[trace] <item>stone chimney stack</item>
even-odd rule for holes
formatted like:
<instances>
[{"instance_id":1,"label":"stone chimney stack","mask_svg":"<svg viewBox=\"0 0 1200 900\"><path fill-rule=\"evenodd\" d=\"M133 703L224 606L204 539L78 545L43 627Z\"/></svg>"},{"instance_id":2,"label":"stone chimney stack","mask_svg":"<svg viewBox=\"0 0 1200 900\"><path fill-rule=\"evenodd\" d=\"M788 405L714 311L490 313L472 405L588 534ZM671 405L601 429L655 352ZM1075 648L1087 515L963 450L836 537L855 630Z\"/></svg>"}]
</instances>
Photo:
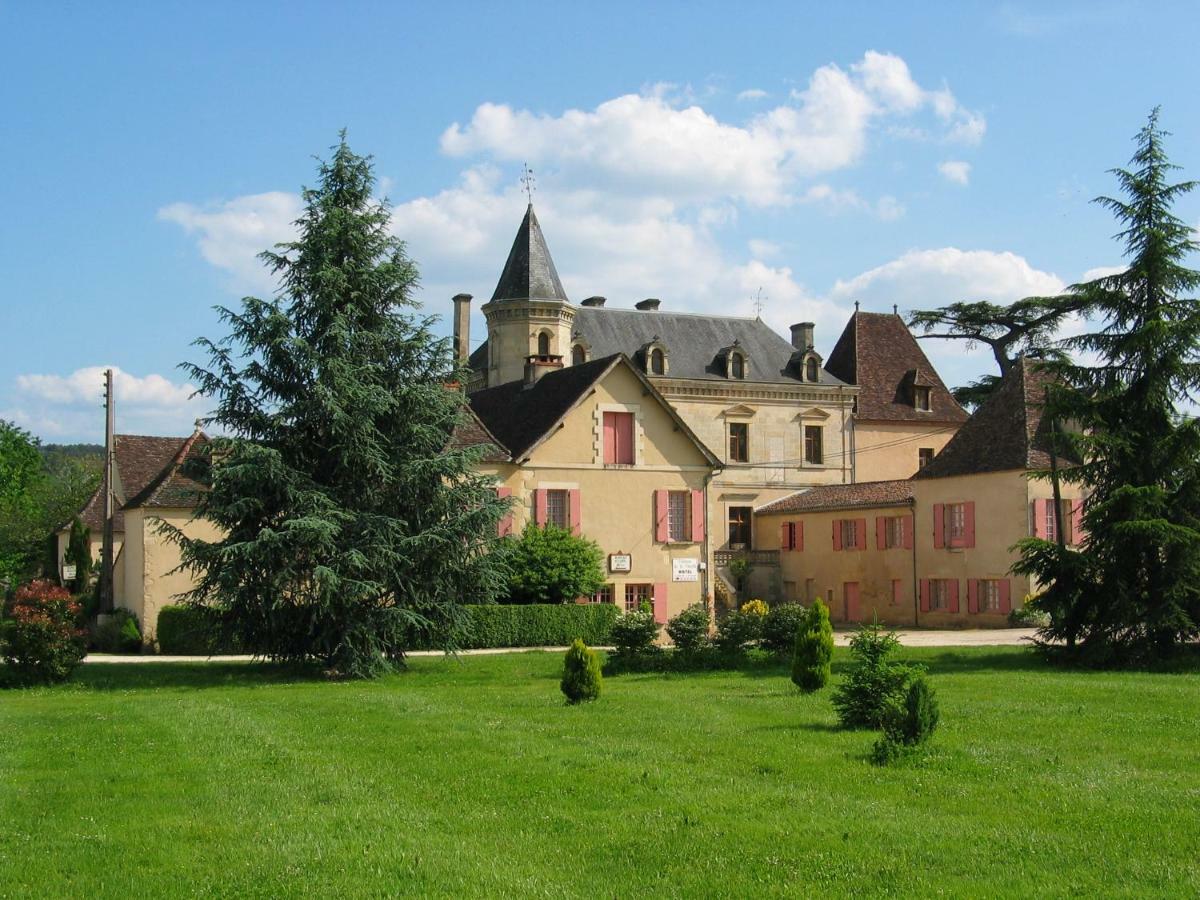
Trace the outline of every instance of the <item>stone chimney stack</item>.
<instances>
[{"instance_id":1,"label":"stone chimney stack","mask_svg":"<svg viewBox=\"0 0 1200 900\"><path fill-rule=\"evenodd\" d=\"M642 311L658 311L660 304L660 300L656 298L647 298L635 304L635 309Z\"/></svg>"},{"instance_id":2,"label":"stone chimney stack","mask_svg":"<svg viewBox=\"0 0 1200 900\"><path fill-rule=\"evenodd\" d=\"M458 362L465 363L470 354L469 332L470 328L470 306L472 299L472 295L463 293L453 296L454 311L453 316L453 333L455 356Z\"/></svg>"},{"instance_id":3,"label":"stone chimney stack","mask_svg":"<svg viewBox=\"0 0 1200 900\"><path fill-rule=\"evenodd\" d=\"M801 351L806 351L814 348L814 323L810 322L802 322L791 326L791 343L794 348Z\"/></svg>"},{"instance_id":4,"label":"stone chimney stack","mask_svg":"<svg viewBox=\"0 0 1200 900\"><path fill-rule=\"evenodd\" d=\"M563 368L563 356L552 354L550 355L531 355L526 358L524 369L524 388L528 389L532 387L547 373Z\"/></svg>"},{"instance_id":5,"label":"stone chimney stack","mask_svg":"<svg viewBox=\"0 0 1200 900\"><path fill-rule=\"evenodd\" d=\"M602 296L592 296L582 300L582 305L586 307L604 307L606 302L606 298Z\"/></svg>"}]
</instances>

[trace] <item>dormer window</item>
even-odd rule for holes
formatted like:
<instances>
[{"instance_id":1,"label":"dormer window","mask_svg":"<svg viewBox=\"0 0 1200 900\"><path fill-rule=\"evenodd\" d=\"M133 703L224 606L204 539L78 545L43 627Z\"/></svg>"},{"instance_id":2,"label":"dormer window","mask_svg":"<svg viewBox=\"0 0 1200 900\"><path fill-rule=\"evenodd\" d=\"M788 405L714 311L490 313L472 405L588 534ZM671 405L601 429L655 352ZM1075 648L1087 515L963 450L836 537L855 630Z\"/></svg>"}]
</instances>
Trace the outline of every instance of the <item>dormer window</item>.
<instances>
[{"instance_id":1,"label":"dormer window","mask_svg":"<svg viewBox=\"0 0 1200 900\"><path fill-rule=\"evenodd\" d=\"M579 365L585 363L587 360L587 352L582 344L577 343L572 346L572 353L571 357L572 365Z\"/></svg>"},{"instance_id":2,"label":"dormer window","mask_svg":"<svg viewBox=\"0 0 1200 900\"><path fill-rule=\"evenodd\" d=\"M819 379L819 364L815 358L809 357L805 364L805 380L812 383L816 383Z\"/></svg>"},{"instance_id":3,"label":"dormer window","mask_svg":"<svg viewBox=\"0 0 1200 900\"><path fill-rule=\"evenodd\" d=\"M664 376L668 373L669 365L669 355L665 346L658 335L654 335L640 350L640 358L644 371L648 374L656 376Z\"/></svg>"},{"instance_id":4,"label":"dormer window","mask_svg":"<svg viewBox=\"0 0 1200 900\"><path fill-rule=\"evenodd\" d=\"M745 379L745 360L743 355L739 352L735 352L730 354L729 367L730 377L736 379Z\"/></svg>"},{"instance_id":5,"label":"dormer window","mask_svg":"<svg viewBox=\"0 0 1200 900\"><path fill-rule=\"evenodd\" d=\"M650 373L656 375L665 375L666 368L664 352L659 348L655 348L651 351L650 358Z\"/></svg>"},{"instance_id":6,"label":"dormer window","mask_svg":"<svg viewBox=\"0 0 1200 900\"><path fill-rule=\"evenodd\" d=\"M931 388L922 386L915 386L913 389L913 398L914 408L919 411L930 411L931 407Z\"/></svg>"}]
</instances>

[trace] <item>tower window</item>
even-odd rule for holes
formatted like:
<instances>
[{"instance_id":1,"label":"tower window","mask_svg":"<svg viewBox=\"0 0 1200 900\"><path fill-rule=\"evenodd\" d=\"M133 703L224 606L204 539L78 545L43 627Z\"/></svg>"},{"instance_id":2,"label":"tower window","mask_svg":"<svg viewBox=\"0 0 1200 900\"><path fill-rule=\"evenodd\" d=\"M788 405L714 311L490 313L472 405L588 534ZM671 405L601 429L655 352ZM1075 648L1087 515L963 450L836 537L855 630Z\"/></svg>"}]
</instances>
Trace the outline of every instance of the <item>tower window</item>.
<instances>
[{"instance_id":1,"label":"tower window","mask_svg":"<svg viewBox=\"0 0 1200 900\"><path fill-rule=\"evenodd\" d=\"M817 382L819 379L819 370L817 361L813 358L809 358L806 363L806 380L813 383Z\"/></svg>"},{"instance_id":2,"label":"tower window","mask_svg":"<svg viewBox=\"0 0 1200 900\"><path fill-rule=\"evenodd\" d=\"M542 332L538 334L537 347L537 352L539 356L546 356L550 354L550 335L546 332Z\"/></svg>"}]
</instances>

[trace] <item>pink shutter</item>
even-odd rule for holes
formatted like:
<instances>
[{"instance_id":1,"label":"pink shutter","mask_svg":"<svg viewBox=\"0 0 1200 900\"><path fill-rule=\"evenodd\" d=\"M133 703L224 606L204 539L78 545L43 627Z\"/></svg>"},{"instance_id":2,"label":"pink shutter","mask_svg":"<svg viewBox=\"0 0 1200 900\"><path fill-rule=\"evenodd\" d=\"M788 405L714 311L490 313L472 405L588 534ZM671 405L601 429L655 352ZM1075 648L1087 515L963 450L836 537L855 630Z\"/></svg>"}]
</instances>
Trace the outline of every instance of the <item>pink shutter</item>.
<instances>
[{"instance_id":1,"label":"pink shutter","mask_svg":"<svg viewBox=\"0 0 1200 900\"><path fill-rule=\"evenodd\" d=\"M934 547L940 549L945 547L944 536L944 504L934 504L933 508L934 530Z\"/></svg>"},{"instance_id":2,"label":"pink shutter","mask_svg":"<svg viewBox=\"0 0 1200 900\"><path fill-rule=\"evenodd\" d=\"M1033 524L1032 533L1035 538L1046 539L1047 535L1046 531L1047 501L1043 499L1035 499L1032 504L1033 512Z\"/></svg>"},{"instance_id":3,"label":"pink shutter","mask_svg":"<svg viewBox=\"0 0 1200 900\"><path fill-rule=\"evenodd\" d=\"M972 501L967 501L964 505L964 540L962 546L969 548L975 547L975 503Z\"/></svg>"},{"instance_id":4,"label":"pink shutter","mask_svg":"<svg viewBox=\"0 0 1200 900\"><path fill-rule=\"evenodd\" d=\"M613 464L616 460L616 452L615 417L613 413L606 411L603 415L603 451L604 455L603 460L605 464Z\"/></svg>"},{"instance_id":5,"label":"pink shutter","mask_svg":"<svg viewBox=\"0 0 1200 900\"><path fill-rule=\"evenodd\" d=\"M703 490L692 490L691 495L691 538L694 543L702 543L705 538L705 494Z\"/></svg>"},{"instance_id":6,"label":"pink shutter","mask_svg":"<svg viewBox=\"0 0 1200 900\"><path fill-rule=\"evenodd\" d=\"M919 584L920 596L920 610L923 612L928 612L930 607L930 583L928 579L922 579Z\"/></svg>"},{"instance_id":7,"label":"pink shutter","mask_svg":"<svg viewBox=\"0 0 1200 900\"><path fill-rule=\"evenodd\" d=\"M581 514L581 493L579 489L573 489L569 491L570 517L570 526L572 533L577 536L581 534L582 519Z\"/></svg>"},{"instance_id":8,"label":"pink shutter","mask_svg":"<svg viewBox=\"0 0 1200 900\"><path fill-rule=\"evenodd\" d=\"M999 595L1000 613L1007 615L1011 610L1010 580L1006 578L1001 580L999 584Z\"/></svg>"},{"instance_id":9,"label":"pink shutter","mask_svg":"<svg viewBox=\"0 0 1200 900\"><path fill-rule=\"evenodd\" d=\"M667 606L668 586L666 583L656 583L653 587L653 612L655 623L664 624L668 621L668 610Z\"/></svg>"},{"instance_id":10,"label":"pink shutter","mask_svg":"<svg viewBox=\"0 0 1200 900\"><path fill-rule=\"evenodd\" d=\"M500 519L498 525L498 536L503 537L511 535L513 531L513 517L511 507ZM497 497L502 500L506 499L511 497L512 492L510 488L501 486L496 488Z\"/></svg>"},{"instance_id":11,"label":"pink shutter","mask_svg":"<svg viewBox=\"0 0 1200 900\"><path fill-rule=\"evenodd\" d=\"M632 413L619 413L617 417L616 439L617 447L617 462L622 464L633 465L635 461L633 434L634 417Z\"/></svg>"},{"instance_id":12,"label":"pink shutter","mask_svg":"<svg viewBox=\"0 0 1200 900\"><path fill-rule=\"evenodd\" d=\"M655 515L655 541L662 543L666 543L670 540L668 514L669 492L665 490L656 490L654 499Z\"/></svg>"},{"instance_id":13,"label":"pink shutter","mask_svg":"<svg viewBox=\"0 0 1200 900\"><path fill-rule=\"evenodd\" d=\"M1071 500L1071 530L1072 544L1078 545L1083 542L1083 500Z\"/></svg>"},{"instance_id":14,"label":"pink shutter","mask_svg":"<svg viewBox=\"0 0 1200 900\"><path fill-rule=\"evenodd\" d=\"M978 601L979 581L976 579L968 579L967 584L967 605L968 613L973 614L977 614L979 610Z\"/></svg>"},{"instance_id":15,"label":"pink shutter","mask_svg":"<svg viewBox=\"0 0 1200 900\"><path fill-rule=\"evenodd\" d=\"M791 525L793 523L783 522L781 526L780 543L780 547L781 551L793 550L792 538L793 532Z\"/></svg>"},{"instance_id":16,"label":"pink shutter","mask_svg":"<svg viewBox=\"0 0 1200 900\"><path fill-rule=\"evenodd\" d=\"M902 522L903 540L903 545L905 549L911 550L913 547L913 516L910 515L903 518Z\"/></svg>"},{"instance_id":17,"label":"pink shutter","mask_svg":"<svg viewBox=\"0 0 1200 900\"><path fill-rule=\"evenodd\" d=\"M803 551L804 547L804 525L803 521L793 523L793 537L796 550Z\"/></svg>"},{"instance_id":18,"label":"pink shutter","mask_svg":"<svg viewBox=\"0 0 1200 900\"><path fill-rule=\"evenodd\" d=\"M535 524L540 527L544 527L547 523L548 514L547 507L547 491L544 489L535 489L534 494L534 502Z\"/></svg>"},{"instance_id":19,"label":"pink shutter","mask_svg":"<svg viewBox=\"0 0 1200 900\"><path fill-rule=\"evenodd\" d=\"M949 612L957 614L959 611L959 581L955 579L949 582Z\"/></svg>"},{"instance_id":20,"label":"pink shutter","mask_svg":"<svg viewBox=\"0 0 1200 900\"><path fill-rule=\"evenodd\" d=\"M834 551L838 551L842 550L841 524L841 520L833 520L833 536L832 538Z\"/></svg>"},{"instance_id":21,"label":"pink shutter","mask_svg":"<svg viewBox=\"0 0 1200 900\"><path fill-rule=\"evenodd\" d=\"M865 518L856 519L856 544L854 549L859 550L865 550L867 546L866 527L867 519Z\"/></svg>"},{"instance_id":22,"label":"pink shutter","mask_svg":"<svg viewBox=\"0 0 1200 900\"><path fill-rule=\"evenodd\" d=\"M886 549L886 518L878 515L875 520L876 541L878 550L882 550Z\"/></svg>"}]
</instances>

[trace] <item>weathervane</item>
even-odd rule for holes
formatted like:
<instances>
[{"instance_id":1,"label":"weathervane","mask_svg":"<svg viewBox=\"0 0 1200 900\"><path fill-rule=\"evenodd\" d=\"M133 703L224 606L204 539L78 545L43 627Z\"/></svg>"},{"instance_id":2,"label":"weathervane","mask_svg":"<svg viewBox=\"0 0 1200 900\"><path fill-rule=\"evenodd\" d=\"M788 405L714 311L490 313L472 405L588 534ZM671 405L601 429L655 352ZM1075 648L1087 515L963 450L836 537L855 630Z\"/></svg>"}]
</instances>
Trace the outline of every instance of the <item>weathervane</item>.
<instances>
[{"instance_id":1,"label":"weathervane","mask_svg":"<svg viewBox=\"0 0 1200 900\"><path fill-rule=\"evenodd\" d=\"M764 294L761 285L758 289L754 298L754 309L756 314L756 318L761 318L761 315L765 306L765 301L769 298Z\"/></svg>"},{"instance_id":2,"label":"weathervane","mask_svg":"<svg viewBox=\"0 0 1200 900\"><path fill-rule=\"evenodd\" d=\"M520 180L523 185L528 198L528 202L532 205L532 195L536 188L536 183L533 170L529 168L527 164L523 164L523 174Z\"/></svg>"}]
</instances>

